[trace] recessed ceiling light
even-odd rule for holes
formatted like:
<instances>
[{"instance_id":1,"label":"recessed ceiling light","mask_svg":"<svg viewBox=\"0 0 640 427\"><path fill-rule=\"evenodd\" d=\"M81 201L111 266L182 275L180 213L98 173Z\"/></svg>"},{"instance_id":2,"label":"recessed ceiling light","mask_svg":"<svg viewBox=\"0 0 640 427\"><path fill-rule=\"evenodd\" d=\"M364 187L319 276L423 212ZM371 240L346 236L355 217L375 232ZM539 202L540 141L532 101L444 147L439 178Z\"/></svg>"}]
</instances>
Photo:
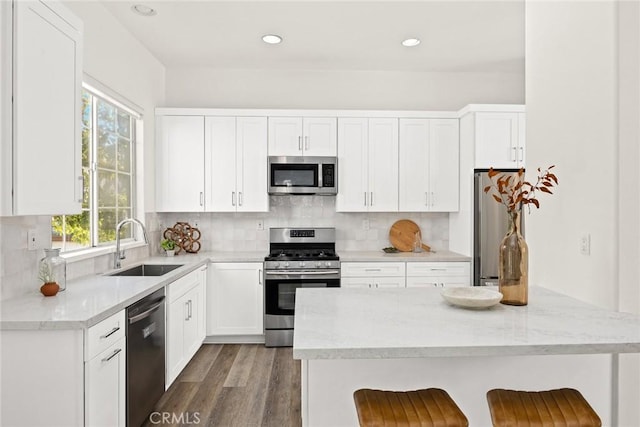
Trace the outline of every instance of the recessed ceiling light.
<instances>
[{"instance_id":1,"label":"recessed ceiling light","mask_svg":"<svg viewBox=\"0 0 640 427\"><path fill-rule=\"evenodd\" d=\"M262 36L262 40L266 43L271 44L278 44L282 42L282 37L279 36L274 34L269 34Z\"/></svg>"},{"instance_id":2,"label":"recessed ceiling light","mask_svg":"<svg viewBox=\"0 0 640 427\"><path fill-rule=\"evenodd\" d=\"M421 41L419 39L415 38L409 38L402 41L402 45L406 47L413 47L419 45Z\"/></svg>"},{"instance_id":3,"label":"recessed ceiling light","mask_svg":"<svg viewBox=\"0 0 640 427\"><path fill-rule=\"evenodd\" d=\"M131 9L136 13L143 16L153 16L157 15L157 11L154 9L148 6L141 4L137 4L131 7Z\"/></svg>"}]
</instances>

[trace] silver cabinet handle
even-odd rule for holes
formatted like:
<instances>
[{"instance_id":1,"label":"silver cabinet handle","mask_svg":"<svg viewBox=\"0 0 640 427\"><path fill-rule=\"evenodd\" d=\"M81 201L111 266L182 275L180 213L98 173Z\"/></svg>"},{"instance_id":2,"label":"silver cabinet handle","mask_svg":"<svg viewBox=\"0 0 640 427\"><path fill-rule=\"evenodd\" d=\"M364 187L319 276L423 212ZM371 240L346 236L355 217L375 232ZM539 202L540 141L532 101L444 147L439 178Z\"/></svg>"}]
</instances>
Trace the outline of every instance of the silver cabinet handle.
<instances>
[{"instance_id":1,"label":"silver cabinet handle","mask_svg":"<svg viewBox=\"0 0 640 427\"><path fill-rule=\"evenodd\" d=\"M189 301L187 301L184 303L185 309L185 316L184 320L187 321L189 320Z\"/></svg>"},{"instance_id":2,"label":"silver cabinet handle","mask_svg":"<svg viewBox=\"0 0 640 427\"><path fill-rule=\"evenodd\" d=\"M203 206L204 204L204 193L202 192L200 192L200 206Z\"/></svg>"},{"instance_id":3,"label":"silver cabinet handle","mask_svg":"<svg viewBox=\"0 0 640 427\"><path fill-rule=\"evenodd\" d=\"M232 192L232 206L236 206L235 193L236 192Z\"/></svg>"},{"instance_id":4,"label":"silver cabinet handle","mask_svg":"<svg viewBox=\"0 0 640 427\"><path fill-rule=\"evenodd\" d=\"M431 205L432 207L435 206L436 202L435 201L435 193L433 192L431 192Z\"/></svg>"},{"instance_id":5,"label":"silver cabinet handle","mask_svg":"<svg viewBox=\"0 0 640 427\"><path fill-rule=\"evenodd\" d=\"M429 206L428 196L428 192L425 192L425 206Z\"/></svg>"},{"instance_id":6,"label":"silver cabinet handle","mask_svg":"<svg viewBox=\"0 0 640 427\"><path fill-rule=\"evenodd\" d=\"M520 156L519 160L522 161L524 160L524 156L523 147L519 147L520 155Z\"/></svg>"},{"instance_id":7,"label":"silver cabinet handle","mask_svg":"<svg viewBox=\"0 0 640 427\"><path fill-rule=\"evenodd\" d=\"M262 285L262 269L259 269L258 272L258 284L261 285Z\"/></svg>"},{"instance_id":8,"label":"silver cabinet handle","mask_svg":"<svg viewBox=\"0 0 640 427\"><path fill-rule=\"evenodd\" d=\"M511 153L511 160L515 162L516 160L517 162L517 147L511 147L512 152Z\"/></svg>"},{"instance_id":9,"label":"silver cabinet handle","mask_svg":"<svg viewBox=\"0 0 640 427\"><path fill-rule=\"evenodd\" d=\"M447 271L447 269L445 268L430 268L430 271Z\"/></svg>"},{"instance_id":10,"label":"silver cabinet handle","mask_svg":"<svg viewBox=\"0 0 640 427\"><path fill-rule=\"evenodd\" d=\"M123 350L119 348L115 350L114 351L111 355L110 355L107 357L102 359L101 361L104 362L108 362L112 359L122 351Z\"/></svg>"},{"instance_id":11,"label":"silver cabinet handle","mask_svg":"<svg viewBox=\"0 0 640 427\"><path fill-rule=\"evenodd\" d=\"M242 192L238 192L238 206L242 206L243 204Z\"/></svg>"},{"instance_id":12,"label":"silver cabinet handle","mask_svg":"<svg viewBox=\"0 0 640 427\"><path fill-rule=\"evenodd\" d=\"M367 206L367 192L364 192L364 206Z\"/></svg>"},{"instance_id":13,"label":"silver cabinet handle","mask_svg":"<svg viewBox=\"0 0 640 427\"><path fill-rule=\"evenodd\" d=\"M309 148L309 137L307 136L304 137L305 141L305 150L308 150Z\"/></svg>"},{"instance_id":14,"label":"silver cabinet handle","mask_svg":"<svg viewBox=\"0 0 640 427\"><path fill-rule=\"evenodd\" d=\"M193 310L192 309L193 305L193 301L191 300L187 301L189 302L189 318L190 320L193 316L192 315Z\"/></svg>"},{"instance_id":15,"label":"silver cabinet handle","mask_svg":"<svg viewBox=\"0 0 640 427\"><path fill-rule=\"evenodd\" d=\"M120 328L119 326L115 327L111 330L111 331L104 335L100 336L101 339L105 339L117 332Z\"/></svg>"},{"instance_id":16,"label":"silver cabinet handle","mask_svg":"<svg viewBox=\"0 0 640 427\"><path fill-rule=\"evenodd\" d=\"M370 205L373 206L374 204L373 192L370 192Z\"/></svg>"},{"instance_id":17,"label":"silver cabinet handle","mask_svg":"<svg viewBox=\"0 0 640 427\"><path fill-rule=\"evenodd\" d=\"M368 272L380 272L381 270L381 268L366 268L365 271Z\"/></svg>"},{"instance_id":18,"label":"silver cabinet handle","mask_svg":"<svg viewBox=\"0 0 640 427\"><path fill-rule=\"evenodd\" d=\"M302 136L298 136L298 143L299 151L302 151Z\"/></svg>"}]
</instances>

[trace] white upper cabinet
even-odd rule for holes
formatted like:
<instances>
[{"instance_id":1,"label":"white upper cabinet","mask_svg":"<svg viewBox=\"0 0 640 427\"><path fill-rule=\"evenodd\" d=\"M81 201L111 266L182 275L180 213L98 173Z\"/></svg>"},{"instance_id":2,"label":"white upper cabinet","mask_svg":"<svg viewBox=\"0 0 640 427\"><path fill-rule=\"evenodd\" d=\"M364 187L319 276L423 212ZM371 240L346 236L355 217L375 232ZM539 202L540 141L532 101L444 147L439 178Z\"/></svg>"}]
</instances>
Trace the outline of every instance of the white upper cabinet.
<instances>
[{"instance_id":1,"label":"white upper cabinet","mask_svg":"<svg viewBox=\"0 0 640 427\"><path fill-rule=\"evenodd\" d=\"M291 117L269 117L269 123L268 152L270 156L337 156L337 118Z\"/></svg>"},{"instance_id":2,"label":"white upper cabinet","mask_svg":"<svg viewBox=\"0 0 640 427\"><path fill-rule=\"evenodd\" d=\"M2 32L1 43L2 105L0 121L2 128L0 182L2 186L2 200L0 207L1 215L43 215L80 213L82 198L81 141L82 22L59 2L26 1L2 2L0 14Z\"/></svg>"},{"instance_id":3,"label":"white upper cabinet","mask_svg":"<svg viewBox=\"0 0 640 427\"><path fill-rule=\"evenodd\" d=\"M487 168L492 167L498 169L524 167L526 155L525 142L525 113L513 112L476 112L475 117L476 134L475 147L475 168Z\"/></svg>"},{"instance_id":4,"label":"white upper cabinet","mask_svg":"<svg viewBox=\"0 0 640 427\"><path fill-rule=\"evenodd\" d=\"M218 212L265 212L269 210L267 187L267 117L205 117L205 140L206 210Z\"/></svg>"},{"instance_id":5,"label":"white upper cabinet","mask_svg":"<svg viewBox=\"0 0 640 427\"><path fill-rule=\"evenodd\" d=\"M400 119L399 162L399 210L406 212L424 212L433 211L446 212L457 211L459 206L459 127L457 119Z\"/></svg>"},{"instance_id":6,"label":"white upper cabinet","mask_svg":"<svg viewBox=\"0 0 640 427\"><path fill-rule=\"evenodd\" d=\"M156 212L204 212L205 161L203 157L204 149L204 116L156 116Z\"/></svg>"},{"instance_id":7,"label":"white upper cabinet","mask_svg":"<svg viewBox=\"0 0 640 427\"><path fill-rule=\"evenodd\" d=\"M340 118L338 122L338 192L336 202L336 210L344 212L390 212L398 210L398 119L392 118Z\"/></svg>"}]
</instances>

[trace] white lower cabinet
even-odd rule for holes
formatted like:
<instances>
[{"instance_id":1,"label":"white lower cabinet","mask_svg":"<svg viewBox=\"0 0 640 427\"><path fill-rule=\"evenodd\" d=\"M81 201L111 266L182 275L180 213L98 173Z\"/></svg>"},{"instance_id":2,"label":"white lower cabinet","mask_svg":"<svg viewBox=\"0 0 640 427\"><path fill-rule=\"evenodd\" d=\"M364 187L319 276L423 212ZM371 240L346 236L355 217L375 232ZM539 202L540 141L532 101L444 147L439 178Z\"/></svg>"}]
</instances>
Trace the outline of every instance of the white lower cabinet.
<instances>
[{"instance_id":1,"label":"white lower cabinet","mask_svg":"<svg viewBox=\"0 0 640 427\"><path fill-rule=\"evenodd\" d=\"M85 426L126 426L126 340L125 333L126 319L124 310L88 329L86 337L85 362Z\"/></svg>"},{"instance_id":2,"label":"white lower cabinet","mask_svg":"<svg viewBox=\"0 0 640 427\"><path fill-rule=\"evenodd\" d=\"M123 336L115 344L85 363L86 387L85 386L86 412L86 426L126 426L126 340Z\"/></svg>"},{"instance_id":3,"label":"white lower cabinet","mask_svg":"<svg viewBox=\"0 0 640 427\"><path fill-rule=\"evenodd\" d=\"M470 262L411 262L407 264L407 277L406 281L407 287L452 287L457 286L459 287L471 285L470 267Z\"/></svg>"},{"instance_id":4,"label":"white lower cabinet","mask_svg":"<svg viewBox=\"0 0 640 427\"><path fill-rule=\"evenodd\" d=\"M350 288L390 288L405 287L405 262L341 262L341 287Z\"/></svg>"},{"instance_id":5,"label":"white lower cabinet","mask_svg":"<svg viewBox=\"0 0 640 427\"><path fill-rule=\"evenodd\" d=\"M263 323L263 263L211 263L207 288L207 321L206 336L234 335L260 335L264 334Z\"/></svg>"},{"instance_id":6,"label":"white lower cabinet","mask_svg":"<svg viewBox=\"0 0 640 427\"><path fill-rule=\"evenodd\" d=\"M205 336L205 307L207 266L203 267L179 279L167 286L167 322L166 329L167 333L166 342L166 388L169 387L195 354L202 344Z\"/></svg>"}]
</instances>

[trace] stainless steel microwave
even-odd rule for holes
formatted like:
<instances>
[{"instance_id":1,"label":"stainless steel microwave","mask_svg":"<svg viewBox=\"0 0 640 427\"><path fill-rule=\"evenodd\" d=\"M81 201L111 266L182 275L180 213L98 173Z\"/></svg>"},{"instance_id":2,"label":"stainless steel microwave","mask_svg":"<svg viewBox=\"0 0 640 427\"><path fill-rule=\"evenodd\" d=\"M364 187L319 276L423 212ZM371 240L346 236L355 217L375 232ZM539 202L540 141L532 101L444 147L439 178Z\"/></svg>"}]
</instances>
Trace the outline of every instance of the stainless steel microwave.
<instances>
[{"instance_id":1,"label":"stainless steel microwave","mask_svg":"<svg viewBox=\"0 0 640 427\"><path fill-rule=\"evenodd\" d=\"M291 195L302 194L337 195L337 157L276 156L268 156L268 181L269 194Z\"/></svg>"}]
</instances>

